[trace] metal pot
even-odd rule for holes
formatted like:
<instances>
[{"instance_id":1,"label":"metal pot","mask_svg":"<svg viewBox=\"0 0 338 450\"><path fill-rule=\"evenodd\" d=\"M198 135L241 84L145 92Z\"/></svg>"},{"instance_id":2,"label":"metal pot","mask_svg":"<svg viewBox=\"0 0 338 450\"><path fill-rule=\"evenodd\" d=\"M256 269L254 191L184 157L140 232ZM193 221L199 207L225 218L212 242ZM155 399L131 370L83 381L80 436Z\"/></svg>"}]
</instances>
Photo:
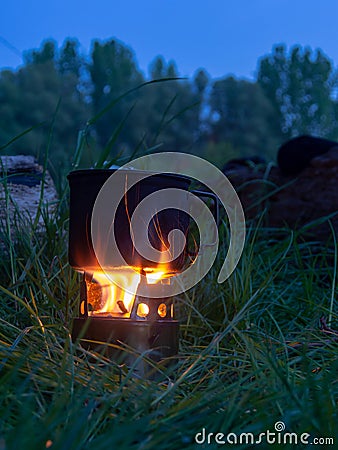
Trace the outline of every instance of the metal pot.
<instances>
[{"instance_id":1,"label":"metal pot","mask_svg":"<svg viewBox=\"0 0 338 450\"><path fill-rule=\"evenodd\" d=\"M70 191L69 251L69 262L73 268L90 272L100 267L93 248L91 230L92 213L95 201L102 187L108 179L115 171L115 169L91 169L72 171L68 176ZM154 268L158 263L145 258L137 252L134 246L130 232L130 219L139 203L149 195L161 189L175 188L188 192L191 182L188 177L172 174L152 174L148 172L149 176L143 179L127 190L117 209L113 222L115 237L120 252L129 266L143 268ZM179 209L170 208L158 212L151 221L148 228L148 236L152 246L161 252L163 244L168 245L168 234L175 229L179 229L187 238L189 231L189 214ZM186 265L189 252L186 245L185 251L170 263L170 271L182 271ZM126 182L131 180L143 171L134 170L120 170ZM217 199L215 195L208 192L192 191L200 197L211 197L215 203L215 210L217 210Z\"/></svg>"}]
</instances>

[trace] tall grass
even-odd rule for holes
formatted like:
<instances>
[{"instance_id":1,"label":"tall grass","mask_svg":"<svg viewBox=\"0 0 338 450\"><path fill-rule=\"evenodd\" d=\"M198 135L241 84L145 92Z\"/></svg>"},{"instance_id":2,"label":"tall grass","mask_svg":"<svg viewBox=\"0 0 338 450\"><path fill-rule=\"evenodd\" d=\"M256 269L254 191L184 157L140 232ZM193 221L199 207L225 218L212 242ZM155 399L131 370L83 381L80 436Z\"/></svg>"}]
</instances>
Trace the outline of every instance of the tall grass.
<instances>
[{"instance_id":1,"label":"tall grass","mask_svg":"<svg viewBox=\"0 0 338 450\"><path fill-rule=\"evenodd\" d=\"M220 286L216 279L227 249L226 222L221 227L222 245L215 265L203 281L186 293L175 299L176 313L181 323L179 356L176 365L163 369L164 376L159 382L136 378L128 368L122 367L100 355L75 346L70 337L72 317L76 316L79 291L78 276L69 266L67 259L67 186L63 185L59 209L51 214L40 208L46 231L37 233L36 220L8 226L8 220L1 228L0 294L0 449L103 449L150 449L219 448L211 436L211 444L198 445L194 436L204 428L209 433L260 433L274 429L275 422L284 421L287 432L308 433L313 437L335 437L337 446L338 348L338 314L336 300L336 240L327 246L317 242L302 242L301 234L285 230L273 230L249 223L247 242L240 262L232 277ZM79 141L78 157L84 144L83 135ZM235 448L250 448L249 444L241 443ZM262 448L278 447L262 443ZM295 448L292 444L283 448Z\"/></svg>"},{"instance_id":2,"label":"tall grass","mask_svg":"<svg viewBox=\"0 0 338 450\"><path fill-rule=\"evenodd\" d=\"M195 448L194 435L205 427L209 432L238 433L250 431L258 434L273 427L275 422L283 420L289 431L309 433L313 436L332 436L336 433L338 381L337 335L319 330L321 317L332 317L332 326L337 323L337 310L331 306L335 275L331 260L335 249L319 248L317 243L300 244L290 232L276 242L272 230L251 228L241 263L233 275L224 285L217 285L217 264L200 284L176 300L177 313L181 321L181 344L179 360L175 367L167 370L165 381L158 382L137 379L129 372L104 358L75 348L70 338L71 318L75 315L78 292L77 276L67 264L66 223L59 223L57 217L46 217L47 232L42 236L34 235L27 226L12 247L14 266L6 252L1 262L0 376L1 432L3 448L42 449L49 445L56 449L161 448L166 449ZM222 260L225 249L220 252L218 266Z\"/></svg>"}]
</instances>

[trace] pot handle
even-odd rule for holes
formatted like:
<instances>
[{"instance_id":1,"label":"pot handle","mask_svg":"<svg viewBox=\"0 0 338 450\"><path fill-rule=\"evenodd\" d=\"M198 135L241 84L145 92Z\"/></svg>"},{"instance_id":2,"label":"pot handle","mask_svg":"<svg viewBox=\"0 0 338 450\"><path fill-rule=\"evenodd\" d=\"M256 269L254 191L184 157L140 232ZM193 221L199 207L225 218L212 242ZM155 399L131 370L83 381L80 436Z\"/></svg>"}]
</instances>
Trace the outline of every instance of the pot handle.
<instances>
[{"instance_id":1,"label":"pot handle","mask_svg":"<svg viewBox=\"0 0 338 450\"><path fill-rule=\"evenodd\" d=\"M219 226L219 200L217 196L214 193L197 190L192 190L190 192L201 198L205 197L209 198L213 200L213 206L211 210L212 213L214 217L217 227Z\"/></svg>"},{"instance_id":2,"label":"pot handle","mask_svg":"<svg viewBox=\"0 0 338 450\"><path fill-rule=\"evenodd\" d=\"M201 198L205 197L209 198L213 200L213 207L211 211L214 217L217 227L218 229L219 225L219 200L217 196L215 194L208 192L196 190L191 190L193 191L188 191L190 192ZM206 247L212 247L216 244L216 240L215 242L206 244L202 244ZM193 257L196 256L196 252L188 250L188 254Z\"/></svg>"}]
</instances>

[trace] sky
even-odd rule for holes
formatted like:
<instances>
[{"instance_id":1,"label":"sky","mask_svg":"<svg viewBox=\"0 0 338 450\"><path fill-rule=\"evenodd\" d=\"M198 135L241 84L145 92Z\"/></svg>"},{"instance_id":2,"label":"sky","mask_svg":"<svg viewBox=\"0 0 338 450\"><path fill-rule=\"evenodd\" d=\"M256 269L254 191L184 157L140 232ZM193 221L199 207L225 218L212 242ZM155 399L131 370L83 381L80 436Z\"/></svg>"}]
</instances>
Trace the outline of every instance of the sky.
<instances>
[{"instance_id":1,"label":"sky","mask_svg":"<svg viewBox=\"0 0 338 450\"><path fill-rule=\"evenodd\" d=\"M140 68L147 76L149 64L157 56L162 54L167 61L175 60L180 76L192 76L197 69L204 67L213 79L233 75L239 78L254 79L257 72L257 62L261 57L270 53L274 45L283 43L289 48L295 45L308 46L313 50L320 48L332 61L334 66L338 66L338 0L147 0L14 0L0 0L0 68L18 68L22 62L23 51L39 47L45 39L55 39L60 46L67 37L78 38L83 53L89 54L93 39L104 40L116 38L131 48L135 53Z\"/></svg>"}]
</instances>

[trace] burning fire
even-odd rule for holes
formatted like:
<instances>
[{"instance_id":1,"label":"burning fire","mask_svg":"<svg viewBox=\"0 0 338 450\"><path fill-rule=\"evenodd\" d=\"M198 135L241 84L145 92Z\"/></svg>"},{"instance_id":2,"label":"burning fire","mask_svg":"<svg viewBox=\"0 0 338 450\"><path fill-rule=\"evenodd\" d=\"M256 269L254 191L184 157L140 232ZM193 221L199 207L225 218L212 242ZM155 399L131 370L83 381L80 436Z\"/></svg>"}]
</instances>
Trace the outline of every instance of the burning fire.
<instances>
[{"instance_id":1,"label":"burning fire","mask_svg":"<svg viewBox=\"0 0 338 450\"><path fill-rule=\"evenodd\" d=\"M145 275L147 284L152 285L162 282L164 283L168 282L168 273L161 269L146 268L138 271L131 268L125 268L121 269L116 269L108 274L98 271L94 272L92 281L87 283L88 309L89 315L95 316L99 315L104 316L110 316L126 318L130 317L131 310L133 306L138 285L141 281L141 272ZM136 313L142 317L146 317L148 312L145 307L148 305L142 304L144 306Z\"/></svg>"},{"instance_id":2,"label":"burning fire","mask_svg":"<svg viewBox=\"0 0 338 450\"><path fill-rule=\"evenodd\" d=\"M88 290L88 300L89 308L91 308L90 314L94 315L98 314L103 315L111 314L113 315L124 316L130 312L135 296L130 292L136 292L136 290L141 278L140 274L131 269L126 269L122 270L116 270L113 275L102 272L94 272L92 283L89 283ZM117 284L113 283L112 279L116 281Z\"/></svg>"},{"instance_id":3,"label":"burning fire","mask_svg":"<svg viewBox=\"0 0 338 450\"><path fill-rule=\"evenodd\" d=\"M92 316L109 316L126 318L130 317L139 284L145 280L148 285L154 285L160 283L167 284L171 275L168 270L169 266L163 259L163 255L168 249L163 237L159 224L155 224L156 233L161 242L161 255L157 267L153 268L130 267L116 268L108 272L94 271L92 281L87 284L87 292L88 314ZM149 312L149 307L144 302L137 305L137 316L145 318ZM126 212L129 218L127 199L125 195L125 202ZM159 312L160 317L165 317L165 312Z\"/></svg>"},{"instance_id":4,"label":"burning fire","mask_svg":"<svg viewBox=\"0 0 338 450\"><path fill-rule=\"evenodd\" d=\"M145 277L146 275L147 284L155 284L164 279L166 275L166 271L150 269L144 269Z\"/></svg>"}]
</instances>

